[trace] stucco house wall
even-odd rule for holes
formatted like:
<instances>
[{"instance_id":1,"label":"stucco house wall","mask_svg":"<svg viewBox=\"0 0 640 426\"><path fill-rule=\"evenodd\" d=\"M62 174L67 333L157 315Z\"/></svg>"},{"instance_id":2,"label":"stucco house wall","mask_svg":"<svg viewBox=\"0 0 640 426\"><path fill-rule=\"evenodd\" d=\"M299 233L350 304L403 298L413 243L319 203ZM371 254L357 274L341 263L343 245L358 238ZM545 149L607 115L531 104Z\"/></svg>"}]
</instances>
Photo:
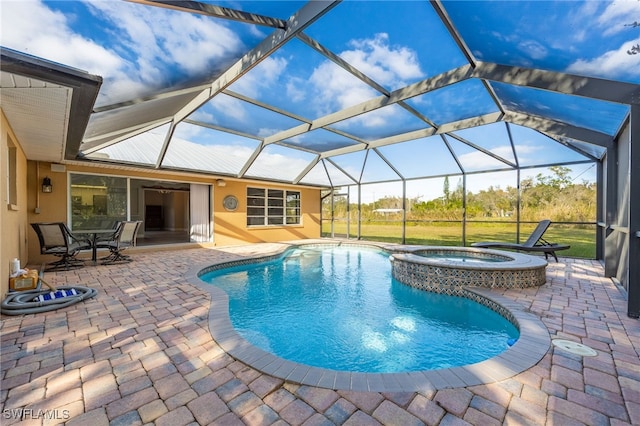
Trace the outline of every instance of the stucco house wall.
<instances>
[{"instance_id":1,"label":"stucco house wall","mask_svg":"<svg viewBox=\"0 0 640 426\"><path fill-rule=\"evenodd\" d=\"M39 269L43 263L55 260L53 256L41 255L38 239L30 224L34 222L69 222L69 181L71 173L81 173L128 177L132 178L212 185L212 202L213 241L209 243L190 243L185 246L218 246L235 245L259 242L271 242L304 238L318 238L320 234L320 189L223 177L226 184L223 188L217 184L218 177L199 175L149 171L132 168L125 169L106 166L88 166L77 164L56 164L28 160L25 155L4 114L2 114L2 151L0 155L2 196L5 205L1 210L2 237L0 241L0 293L4 299L9 289L10 260L17 257L21 260L21 265ZM246 199L248 186L255 187L301 191L301 225L246 227ZM16 201L9 203L8 178L9 148L14 148L16 183ZM235 195L239 202L236 211L227 211L222 202L227 195ZM52 193L42 193L41 188L43 177L49 177L53 188ZM188 220L188 212L173 212L177 222ZM154 246L145 246L134 250L154 250ZM82 253L81 257L89 257L91 253Z\"/></svg>"}]
</instances>

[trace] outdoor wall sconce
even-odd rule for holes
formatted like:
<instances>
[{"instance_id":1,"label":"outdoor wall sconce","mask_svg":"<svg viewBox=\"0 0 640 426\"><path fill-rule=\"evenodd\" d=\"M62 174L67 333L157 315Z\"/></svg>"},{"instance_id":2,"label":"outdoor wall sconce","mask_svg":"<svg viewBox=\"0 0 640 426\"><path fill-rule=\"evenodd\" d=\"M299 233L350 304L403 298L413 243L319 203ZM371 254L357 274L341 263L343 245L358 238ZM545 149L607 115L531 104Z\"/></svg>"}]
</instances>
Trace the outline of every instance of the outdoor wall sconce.
<instances>
[{"instance_id":1,"label":"outdoor wall sconce","mask_svg":"<svg viewBox=\"0 0 640 426\"><path fill-rule=\"evenodd\" d=\"M226 185L226 181L222 179L217 179L217 185L220 187L225 187Z\"/></svg>"},{"instance_id":2,"label":"outdoor wall sconce","mask_svg":"<svg viewBox=\"0 0 640 426\"><path fill-rule=\"evenodd\" d=\"M51 179L47 177L46 176L43 180L42 185L42 192L45 193L50 193L52 192L52 188Z\"/></svg>"}]
</instances>

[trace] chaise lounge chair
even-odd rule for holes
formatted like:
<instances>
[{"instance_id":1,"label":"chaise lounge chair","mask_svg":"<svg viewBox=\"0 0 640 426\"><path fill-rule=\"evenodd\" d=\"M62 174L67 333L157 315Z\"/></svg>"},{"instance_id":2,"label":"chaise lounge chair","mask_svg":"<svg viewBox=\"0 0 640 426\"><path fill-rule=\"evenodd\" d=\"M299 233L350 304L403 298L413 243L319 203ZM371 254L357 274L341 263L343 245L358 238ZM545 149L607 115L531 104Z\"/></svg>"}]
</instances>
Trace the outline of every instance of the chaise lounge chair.
<instances>
[{"instance_id":1,"label":"chaise lounge chair","mask_svg":"<svg viewBox=\"0 0 640 426\"><path fill-rule=\"evenodd\" d=\"M554 243L550 243L543 239L542 236L550 225L551 221L547 219L539 222L536 228L525 242L521 244L504 242L478 242L471 245L472 247L493 248L499 248L516 250L520 251L537 252L544 252L545 256L547 260L550 253L557 263L558 259L555 251L569 249L570 245L563 245Z\"/></svg>"}]
</instances>

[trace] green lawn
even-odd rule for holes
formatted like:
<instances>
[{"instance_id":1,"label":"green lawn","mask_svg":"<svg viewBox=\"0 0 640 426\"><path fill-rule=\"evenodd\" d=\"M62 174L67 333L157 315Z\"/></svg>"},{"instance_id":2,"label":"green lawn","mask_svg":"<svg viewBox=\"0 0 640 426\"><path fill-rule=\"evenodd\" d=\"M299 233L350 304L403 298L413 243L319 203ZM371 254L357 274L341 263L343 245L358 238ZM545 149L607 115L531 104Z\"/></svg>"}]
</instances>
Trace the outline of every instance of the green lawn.
<instances>
[{"instance_id":1,"label":"green lawn","mask_svg":"<svg viewBox=\"0 0 640 426\"><path fill-rule=\"evenodd\" d=\"M595 244L596 226L552 224L544 235L545 240L556 243L569 244L572 248L556 253L560 256L583 258L595 258ZM406 227L406 244L453 246L462 246L462 226L458 223L422 223ZM516 242L516 225L509 223L476 223L468 222L467 226L466 245L470 246L473 242L484 241L495 241ZM368 222L361 225L361 240L402 243L402 229L400 224L379 222L378 223ZM346 237L346 223L337 221L334 225L334 232L336 237ZM521 228L521 235L520 242L524 241L534 229L537 224L523 224ZM330 226L325 221L322 228L322 236L330 236ZM357 235L357 225L351 224L350 231L350 237L354 239Z\"/></svg>"}]
</instances>

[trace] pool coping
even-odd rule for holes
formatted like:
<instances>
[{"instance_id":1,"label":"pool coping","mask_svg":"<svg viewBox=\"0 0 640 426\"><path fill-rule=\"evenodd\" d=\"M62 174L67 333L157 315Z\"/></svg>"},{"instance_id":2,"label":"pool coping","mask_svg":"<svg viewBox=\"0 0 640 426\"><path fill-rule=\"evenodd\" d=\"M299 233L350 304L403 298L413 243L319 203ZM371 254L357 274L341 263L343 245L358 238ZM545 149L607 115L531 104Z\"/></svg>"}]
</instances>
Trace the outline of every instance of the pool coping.
<instances>
[{"instance_id":1,"label":"pool coping","mask_svg":"<svg viewBox=\"0 0 640 426\"><path fill-rule=\"evenodd\" d=\"M516 302L491 292L488 288L465 287L465 291L487 299L505 309L511 314L509 319L514 321L520 332L520 338L505 351L495 357L473 364L443 369L394 373L369 373L340 371L310 366L287 360L255 346L238 334L230 321L228 305L228 296L224 290L200 280L199 275L229 264L250 263L278 257L290 248L312 245L352 245L379 248L390 251L398 250L399 244L351 242L339 240L306 240L274 244L270 251L248 256L241 256L234 260L222 260L192 266L185 277L189 282L209 293L211 297L209 313L209 331L212 337L226 353L261 372L293 383L337 390L388 392L413 392L487 384L507 379L527 370L538 363L552 346L549 332L540 319L525 310Z\"/></svg>"}]
</instances>

